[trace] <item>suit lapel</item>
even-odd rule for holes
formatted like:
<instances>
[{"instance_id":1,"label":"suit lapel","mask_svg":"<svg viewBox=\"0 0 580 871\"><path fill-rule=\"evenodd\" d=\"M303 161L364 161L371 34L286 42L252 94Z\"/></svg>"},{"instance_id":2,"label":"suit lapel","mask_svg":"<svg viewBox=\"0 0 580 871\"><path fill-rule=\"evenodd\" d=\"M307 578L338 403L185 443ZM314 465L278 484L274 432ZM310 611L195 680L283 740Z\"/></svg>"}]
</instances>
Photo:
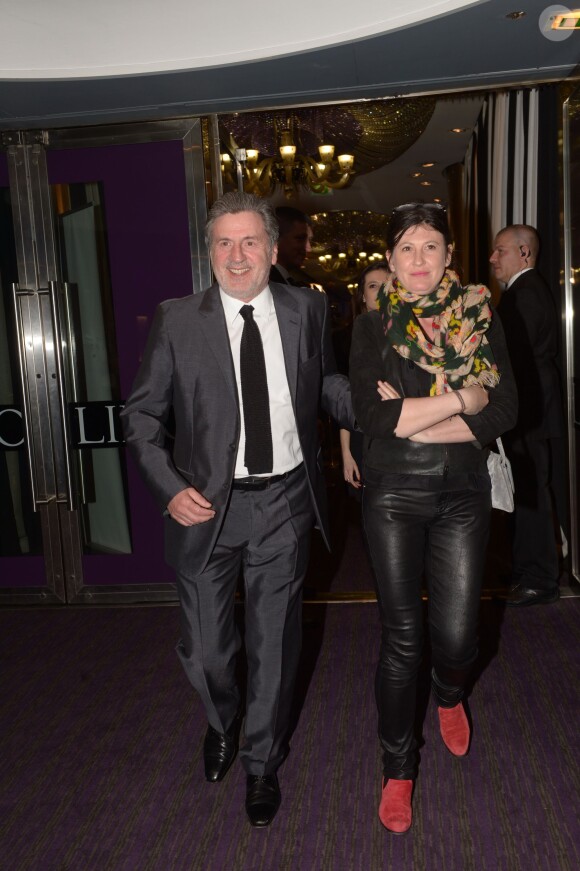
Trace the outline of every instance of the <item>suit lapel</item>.
<instances>
[{"instance_id":1,"label":"suit lapel","mask_svg":"<svg viewBox=\"0 0 580 871\"><path fill-rule=\"evenodd\" d=\"M199 308L201 328L207 340L209 346L222 372L227 385L237 404L238 396L230 344L224 312L219 293L219 286L215 283L205 293Z\"/></svg>"},{"instance_id":2,"label":"suit lapel","mask_svg":"<svg viewBox=\"0 0 580 871\"><path fill-rule=\"evenodd\" d=\"M287 379L293 403L296 398L301 325L302 318L291 292L286 291L274 285L270 285L275 307L283 349Z\"/></svg>"},{"instance_id":3,"label":"suit lapel","mask_svg":"<svg viewBox=\"0 0 580 871\"><path fill-rule=\"evenodd\" d=\"M219 293L219 286L215 284L205 292L199 308L201 328L221 370L229 390L238 403L238 396L230 344L225 317ZM279 327L289 388L293 402L296 397L301 325L302 320L300 312L291 292L272 284L271 289Z\"/></svg>"}]
</instances>

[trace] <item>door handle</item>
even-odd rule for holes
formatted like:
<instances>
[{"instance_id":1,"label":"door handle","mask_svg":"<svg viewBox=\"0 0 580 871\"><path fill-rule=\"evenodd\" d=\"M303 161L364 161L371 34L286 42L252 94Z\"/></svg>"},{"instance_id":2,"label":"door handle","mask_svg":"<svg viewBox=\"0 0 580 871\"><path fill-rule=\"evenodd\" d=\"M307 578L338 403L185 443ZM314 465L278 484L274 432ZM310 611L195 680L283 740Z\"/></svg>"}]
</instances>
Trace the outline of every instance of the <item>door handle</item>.
<instances>
[{"instance_id":1,"label":"door handle","mask_svg":"<svg viewBox=\"0 0 580 871\"><path fill-rule=\"evenodd\" d=\"M29 396L25 344L26 340L23 320L19 301L21 297L29 296L31 292L27 290L21 291L18 284L12 284L15 321L17 327L18 355L18 367L23 405L23 419L24 423L26 452L29 471L32 495L32 508L36 512L40 504L46 504L52 499L41 499L37 487L35 444L32 431L30 400Z\"/></svg>"},{"instance_id":2,"label":"door handle","mask_svg":"<svg viewBox=\"0 0 580 871\"><path fill-rule=\"evenodd\" d=\"M54 355L60 411L62 423L64 450L65 480L67 503L70 512L78 508L72 468L72 461L70 447L70 431L62 348L62 336L58 294L58 282L48 281L48 292L50 300L53 325L54 343ZM45 292L41 289L40 293Z\"/></svg>"},{"instance_id":3,"label":"door handle","mask_svg":"<svg viewBox=\"0 0 580 871\"><path fill-rule=\"evenodd\" d=\"M39 506L55 502L65 502L69 510L75 510L77 506L70 449L70 427L67 407L57 282L49 282L49 287L32 290L20 288L16 283L12 285L19 354L18 364L23 403L23 417L26 439L26 449L31 485L33 508L36 512ZM50 360L54 360L54 373L50 371Z\"/></svg>"}]
</instances>

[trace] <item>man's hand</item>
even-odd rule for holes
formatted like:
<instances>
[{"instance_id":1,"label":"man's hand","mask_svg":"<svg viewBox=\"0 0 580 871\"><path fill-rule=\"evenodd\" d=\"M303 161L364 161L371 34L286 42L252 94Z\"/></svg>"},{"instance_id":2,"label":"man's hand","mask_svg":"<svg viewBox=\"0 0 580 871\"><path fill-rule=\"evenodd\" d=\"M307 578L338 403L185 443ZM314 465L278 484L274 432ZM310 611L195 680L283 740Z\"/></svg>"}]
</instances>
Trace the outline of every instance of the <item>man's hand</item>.
<instances>
[{"instance_id":1,"label":"man's hand","mask_svg":"<svg viewBox=\"0 0 580 871\"><path fill-rule=\"evenodd\" d=\"M168 504L167 509L172 519L184 526L188 527L209 521L215 516L215 510L212 509L210 502L206 499L194 487L189 487L176 494Z\"/></svg>"}]
</instances>

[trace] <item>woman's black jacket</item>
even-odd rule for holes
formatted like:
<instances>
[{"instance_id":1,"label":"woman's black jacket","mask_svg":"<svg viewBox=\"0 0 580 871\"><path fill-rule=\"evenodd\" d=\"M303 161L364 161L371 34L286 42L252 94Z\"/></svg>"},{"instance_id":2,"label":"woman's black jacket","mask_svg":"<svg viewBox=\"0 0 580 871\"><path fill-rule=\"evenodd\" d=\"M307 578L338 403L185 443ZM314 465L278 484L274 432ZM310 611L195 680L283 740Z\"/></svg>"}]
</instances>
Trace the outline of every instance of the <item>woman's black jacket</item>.
<instances>
[{"instance_id":1,"label":"woman's black jacket","mask_svg":"<svg viewBox=\"0 0 580 871\"><path fill-rule=\"evenodd\" d=\"M373 311L358 317L354 324L350 360L350 377L353 405L358 425L365 435L364 456L365 477L376 477L373 472L386 475L390 482L400 476L417 475L446 479L463 479L467 475L487 478L487 447L499 436L514 426L517 418L517 393L503 331L498 315L494 311L487 335L500 375L499 385L489 391L489 405L477 415L460 415L476 437L474 442L446 444L423 444L394 436L404 398L428 396L433 376L398 354L386 340L379 312ZM377 391L377 380L387 380L403 398L382 401Z\"/></svg>"}]
</instances>

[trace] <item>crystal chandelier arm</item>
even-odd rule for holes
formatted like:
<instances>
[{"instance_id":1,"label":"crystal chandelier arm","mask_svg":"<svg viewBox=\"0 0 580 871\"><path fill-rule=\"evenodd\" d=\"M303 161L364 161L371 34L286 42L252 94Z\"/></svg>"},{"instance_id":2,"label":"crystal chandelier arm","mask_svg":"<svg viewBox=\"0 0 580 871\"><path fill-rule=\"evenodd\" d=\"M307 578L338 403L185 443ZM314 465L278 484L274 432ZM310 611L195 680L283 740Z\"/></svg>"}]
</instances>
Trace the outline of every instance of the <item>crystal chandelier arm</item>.
<instances>
[{"instance_id":1,"label":"crystal chandelier arm","mask_svg":"<svg viewBox=\"0 0 580 871\"><path fill-rule=\"evenodd\" d=\"M275 185L272 173L276 160L274 157L265 158L252 168L246 168L246 184L245 188L248 193L255 193L263 195L272 191Z\"/></svg>"},{"instance_id":2,"label":"crystal chandelier arm","mask_svg":"<svg viewBox=\"0 0 580 871\"><path fill-rule=\"evenodd\" d=\"M341 178L336 181L331 181L326 178L323 182L323 186L334 189L340 189L345 187L349 182L354 174L354 171L342 174Z\"/></svg>"},{"instance_id":3,"label":"crystal chandelier arm","mask_svg":"<svg viewBox=\"0 0 580 871\"><path fill-rule=\"evenodd\" d=\"M302 167L309 180L315 183L320 182L328 176L331 170L331 164L326 164L322 170L319 164L312 158L299 154L295 157L295 164L300 164Z\"/></svg>"},{"instance_id":4,"label":"crystal chandelier arm","mask_svg":"<svg viewBox=\"0 0 580 871\"><path fill-rule=\"evenodd\" d=\"M316 163L313 159L297 154L295 162L300 163L313 189L317 192L325 188L340 189L345 187L355 172L351 169L341 174L338 179L332 179L331 175L332 171L336 169L335 161L326 163L324 165Z\"/></svg>"}]
</instances>

